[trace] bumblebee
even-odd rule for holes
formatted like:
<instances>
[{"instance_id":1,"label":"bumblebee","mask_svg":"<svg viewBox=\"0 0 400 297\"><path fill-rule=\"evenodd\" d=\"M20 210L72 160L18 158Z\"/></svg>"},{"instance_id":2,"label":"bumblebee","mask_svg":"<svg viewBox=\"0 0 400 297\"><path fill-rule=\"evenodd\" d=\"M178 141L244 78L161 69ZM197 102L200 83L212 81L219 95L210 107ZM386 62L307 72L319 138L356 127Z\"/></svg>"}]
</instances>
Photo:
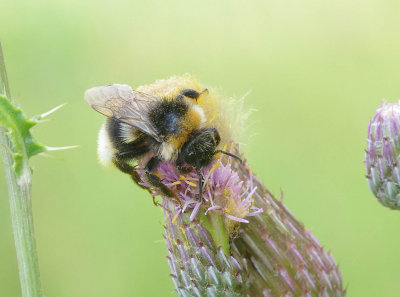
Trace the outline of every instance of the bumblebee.
<instances>
[{"instance_id":1,"label":"bumblebee","mask_svg":"<svg viewBox=\"0 0 400 297\"><path fill-rule=\"evenodd\" d=\"M161 161L173 162L180 173L187 173L195 170L198 175L199 200L202 199L202 169L210 164L215 153L223 153L240 160L237 156L221 150L217 148L221 140L220 134L216 128L208 125L204 110L197 102L200 97L208 93L207 89L200 92L193 89L183 89L175 96L157 96L133 90L129 85L113 84L114 85L94 87L85 92L85 101L95 110L108 118L99 131L98 152L100 160L103 164L112 163L121 171L130 175L138 185L140 179L132 162L150 153L152 157L143 168L146 178L151 185L157 188L166 196L175 197L174 193L166 187L155 173L156 168Z\"/></svg>"}]
</instances>

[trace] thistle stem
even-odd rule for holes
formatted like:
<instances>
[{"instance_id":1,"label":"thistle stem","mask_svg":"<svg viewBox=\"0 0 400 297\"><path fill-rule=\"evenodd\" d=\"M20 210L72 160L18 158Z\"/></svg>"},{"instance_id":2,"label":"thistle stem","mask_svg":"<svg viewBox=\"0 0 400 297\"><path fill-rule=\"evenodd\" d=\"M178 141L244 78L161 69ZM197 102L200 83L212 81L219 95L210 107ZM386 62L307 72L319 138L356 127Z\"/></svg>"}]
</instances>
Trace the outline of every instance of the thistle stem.
<instances>
[{"instance_id":1,"label":"thistle stem","mask_svg":"<svg viewBox=\"0 0 400 297\"><path fill-rule=\"evenodd\" d=\"M18 178L13 169L13 158L9 152L15 153L11 140L6 133L0 133L0 142L2 149L2 154L5 165L6 178L8 186L12 223L18 264L22 295L24 297L42 297L42 292L39 272L39 268L34 234L32 210L31 197L31 184L32 178L30 170L26 170L23 176ZM0 42L0 94L6 97L11 101L11 96L7 78L2 48ZM26 154L21 156L25 160L27 165L28 156ZM0 125L0 132L5 131Z\"/></svg>"}]
</instances>

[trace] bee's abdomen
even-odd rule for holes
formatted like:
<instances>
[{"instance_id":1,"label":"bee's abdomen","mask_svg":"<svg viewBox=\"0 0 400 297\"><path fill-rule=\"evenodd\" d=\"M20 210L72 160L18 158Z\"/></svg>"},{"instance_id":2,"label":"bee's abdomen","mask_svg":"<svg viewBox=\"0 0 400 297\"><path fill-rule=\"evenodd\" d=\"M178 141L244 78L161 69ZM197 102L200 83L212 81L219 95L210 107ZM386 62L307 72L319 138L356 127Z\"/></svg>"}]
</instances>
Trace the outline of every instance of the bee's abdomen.
<instances>
[{"instance_id":1,"label":"bee's abdomen","mask_svg":"<svg viewBox=\"0 0 400 297\"><path fill-rule=\"evenodd\" d=\"M121 160L135 159L143 155L151 150L157 145L155 140L146 134L135 128L126 124L120 122L113 119L108 119L106 124L106 128L108 132L109 137L115 149L114 158Z\"/></svg>"},{"instance_id":2,"label":"bee's abdomen","mask_svg":"<svg viewBox=\"0 0 400 297\"><path fill-rule=\"evenodd\" d=\"M101 128L98 135L98 143L97 150L98 156L100 163L104 166L108 166L112 164L113 163L113 159L116 152L116 148L114 146L109 134L107 130L106 123L104 123Z\"/></svg>"}]
</instances>

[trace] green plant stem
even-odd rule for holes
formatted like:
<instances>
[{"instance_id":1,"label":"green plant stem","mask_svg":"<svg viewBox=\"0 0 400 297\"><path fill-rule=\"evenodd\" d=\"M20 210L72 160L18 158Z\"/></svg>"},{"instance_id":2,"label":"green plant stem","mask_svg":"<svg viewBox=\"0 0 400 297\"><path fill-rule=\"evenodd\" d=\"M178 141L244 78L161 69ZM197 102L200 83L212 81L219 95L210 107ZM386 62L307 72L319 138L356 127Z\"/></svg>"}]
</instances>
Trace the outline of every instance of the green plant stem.
<instances>
[{"instance_id":1,"label":"green plant stem","mask_svg":"<svg viewBox=\"0 0 400 297\"><path fill-rule=\"evenodd\" d=\"M6 178L8 186L11 214L19 273L22 295L24 297L42 297L42 293L36 247L34 234L32 210L31 197L31 184L32 178L30 170L27 170L24 175L18 178L13 169L13 159L10 153L14 153L14 149L10 138L4 133L4 129L0 126L0 141L3 159L5 164ZM11 96L8 83L2 48L0 42L0 91L2 95L6 97L11 101ZM27 162L28 158L26 154L22 156Z\"/></svg>"}]
</instances>

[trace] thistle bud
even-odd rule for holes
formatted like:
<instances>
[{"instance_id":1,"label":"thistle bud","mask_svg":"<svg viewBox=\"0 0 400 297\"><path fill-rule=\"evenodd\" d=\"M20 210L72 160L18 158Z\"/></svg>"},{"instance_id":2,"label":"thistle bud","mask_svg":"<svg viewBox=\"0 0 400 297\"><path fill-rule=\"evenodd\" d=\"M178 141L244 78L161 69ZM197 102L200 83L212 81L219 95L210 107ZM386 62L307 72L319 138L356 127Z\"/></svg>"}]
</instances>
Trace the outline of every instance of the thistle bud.
<instances>
[{"instance_id":1,"label":"thistle bud","mask_svg":"<svg viewBox=\"0 0 400 297\"><path fill-rule=\"evenodd\" d=\"M400 175L398 162L398 158L400 150L399 142L400 122L400 107L399 103L384 103L378 108L374 117L370 122L368 128L367 148L365 154L366 178L370 189L381 204L392 209L400 209Z\"/></svg>"}]
</instances>

